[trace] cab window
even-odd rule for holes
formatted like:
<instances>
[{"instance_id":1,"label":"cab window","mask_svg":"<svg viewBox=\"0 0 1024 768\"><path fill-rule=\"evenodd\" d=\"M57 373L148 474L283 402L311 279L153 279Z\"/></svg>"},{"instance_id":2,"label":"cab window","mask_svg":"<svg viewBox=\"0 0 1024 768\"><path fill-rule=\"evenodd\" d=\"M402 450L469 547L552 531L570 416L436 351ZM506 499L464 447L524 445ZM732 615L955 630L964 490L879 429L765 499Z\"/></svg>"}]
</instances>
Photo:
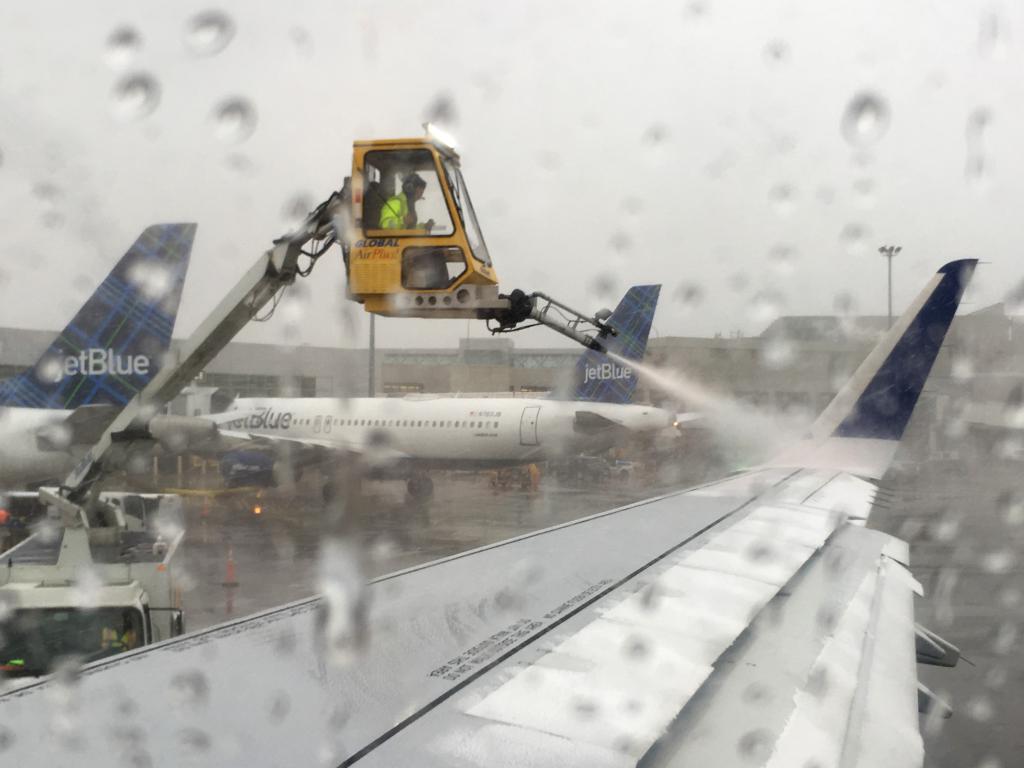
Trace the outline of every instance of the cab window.
<instances>
[{"instance_id":1,"label":"cab window","mask_svg":"<svg viewBox=\"0 0 1024 768\"><path fill-rule=\"evenodd\" d=\"M455 231L432 154L428 149L410 150L381 150L367 153L364 160L363 230L366 234L373 232L379 236L383 230L391 237L428 236L451 236Z\"/></svg>"}]
</instances>

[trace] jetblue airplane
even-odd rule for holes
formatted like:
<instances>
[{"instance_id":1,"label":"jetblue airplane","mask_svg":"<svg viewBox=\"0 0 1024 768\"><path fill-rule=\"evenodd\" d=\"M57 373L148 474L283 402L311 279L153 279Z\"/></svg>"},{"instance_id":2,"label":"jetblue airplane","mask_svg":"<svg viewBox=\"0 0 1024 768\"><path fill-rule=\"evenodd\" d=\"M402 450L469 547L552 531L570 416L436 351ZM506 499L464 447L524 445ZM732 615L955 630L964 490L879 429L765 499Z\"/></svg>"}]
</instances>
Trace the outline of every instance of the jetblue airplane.
<instances>
[{"instance_id":1,"label":"jetblue airplane","mask_svg":"<svg viewBox=\"0 0 1024 768\"><path fill-rule=\"evenodd\" d=\"M959 649L915 622L915 596L924 592L910 571L908 543L867 526L882 474L899 446L976 262L964 259L941 267L794 449L763 466L714 482L607 511L359 583L350 560L342 559L323 594L90 664L75 683L75 701L100 703L75 710L76 739L54 737L54 719L67 714L60 681L43 681L0 697L0 720L11 735L4 757L10 765L108 764L112 753L104 734L120 699L129 699L145 753L175 764L184 740L202 744L187 756L195 766L318 765L355 767L514 766L573 768L644 766L844 766L848 768L920 768L924 759L920 714L949 712L918 679L918 665L955 666ZM180 689L203 682L196 706L183 706ZM266 726L257 719L276 700L289 705Z\"/></svg>"},{"instance_id":2,"label":"jetblue airplane","mask_svg":"<svg viewBox=\"0 0 1024 768\"><path fill-rule=\"evenodd\" d=\"M60 334L56 337L33 367L0 383L0 485L8 488L64 478L74 465L78 448L90 445L122 407L160 371L170 342L196 230L196 224L164 224L147 227Z\"/></svg>"},{"instance_id":3,"label":"jetblue airplane","mask_svg":"<svg viewBox=\"0 0 1024 768\"><path fill-rule=\"evenodd\" d=\"M576 362L574 389L569 400L513 398L468 398L439 395L402 398L281 398L236 400L230 411L213 416L224 441L239 440L239 446L223 456L222 470L229 485L273 483L278 449L291 449L291 469L323 463L339 452L360 454L379 466L378 476L407 478L410 495L427 498L432 492L432 482L425 472L434 469L515 466L586 451L605 450L625 434L657 430L672 426L676 414L654 407L630 404L638 381L632 368L612 362L605 354L587 349ZM643 360L660 290L659 284L631 287L608 320L619 333L607 341L608 349L627 360Z\"/></svg>"}]
</instances>

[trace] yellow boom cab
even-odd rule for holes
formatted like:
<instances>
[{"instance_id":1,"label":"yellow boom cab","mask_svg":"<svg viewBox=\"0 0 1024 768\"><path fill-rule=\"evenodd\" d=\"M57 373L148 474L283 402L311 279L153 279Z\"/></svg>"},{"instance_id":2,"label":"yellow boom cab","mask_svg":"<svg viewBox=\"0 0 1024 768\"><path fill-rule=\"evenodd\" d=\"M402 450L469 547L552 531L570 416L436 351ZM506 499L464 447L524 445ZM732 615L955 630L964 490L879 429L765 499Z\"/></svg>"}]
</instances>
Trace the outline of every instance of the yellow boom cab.
<instances>
[{"instance_id":1,"label":"yellow boom cab","mask_svg":"<svg viewBox=\"0 0 1024 768\"><path fill-rule=\"evenodd\" d=\"M478 318L499 306L497 280L461 173L458 155L453 149L429 138L363 141L354 143L351 195L353 230L348 236L348 292L370 312L395 316Z\"/></svg>"}]
</instances>

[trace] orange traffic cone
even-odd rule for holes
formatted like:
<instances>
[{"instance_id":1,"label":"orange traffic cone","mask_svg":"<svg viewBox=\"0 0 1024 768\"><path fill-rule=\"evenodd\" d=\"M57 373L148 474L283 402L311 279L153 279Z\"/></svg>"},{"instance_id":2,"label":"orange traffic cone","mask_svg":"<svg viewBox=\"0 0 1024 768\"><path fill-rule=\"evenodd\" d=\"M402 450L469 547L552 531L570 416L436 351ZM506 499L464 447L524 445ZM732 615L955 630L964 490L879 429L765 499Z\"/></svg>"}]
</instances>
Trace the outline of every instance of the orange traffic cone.
<instances>
[{"instance_id":1,"label":"orange traffic cone","mask_svg":"<svg viewBox=\"0 0 1024 768\"><path fill-rule=\"evenodd\" d=\"M226 571L225 579L223 583L223 587L237 587L239 583L237 579L233 554L233 548L231 544L228 544L227 550Z\"/></svg>"}]
</instances>

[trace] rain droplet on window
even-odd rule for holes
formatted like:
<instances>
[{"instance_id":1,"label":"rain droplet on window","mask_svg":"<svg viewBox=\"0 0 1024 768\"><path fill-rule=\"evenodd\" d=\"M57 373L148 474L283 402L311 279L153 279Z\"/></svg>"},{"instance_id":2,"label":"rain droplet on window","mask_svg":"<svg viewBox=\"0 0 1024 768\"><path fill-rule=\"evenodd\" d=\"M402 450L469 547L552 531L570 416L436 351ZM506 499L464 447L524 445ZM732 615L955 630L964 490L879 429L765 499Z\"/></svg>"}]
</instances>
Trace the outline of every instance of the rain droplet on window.
<instances>
[{"instance_id":1,"label":"rain droplet on window","mask_svg":"<svg viewBox=\"0 0 1024 768\"><path fill-rule=\"evenodd\" d=\"M165 296L172 286L173 276L166 265L157 262L145 261L139 261L134 264L127 275L129 281L135 284L146 297L152 299L157 299Z\"/></svg>"},{"instance_id":2,"label":"rain droplet on window","mask_svg":"<svg viewBox=\"0 0 1024 768\"><path fill-rule=\"evenodd\" d=\"M681 303L688 311L698 308L703 301L704 297L704 289L698 284L690 282L684 282L679 285L673 293L673 298Z\"/></svg>"},{"instance_id":3,"label":"rain droplet on window","mask_svg":"<svg viewBox=\"0 0 1024 768\"><path fill-rule=\"evenodd\" d=\"M133 27L123 26L115 29L107 38L106 51L106 57L110 67L121 68L129 64L138 52L141 46L141 38L139 34Z\"/></svg>"},{"instance_id":4,"label":"rain droplet on window","mask_svg":"<svg viewBox=\"0 0 1024 768\"><path fill-rule=\"evenodd\" d=\"M786 41L779 39L775 39L766 44L764 50L764 57L767 63L771 65L778 65L788 61L790 54L790 48Z\"/></svg>"},{"instance_id":5,"label":"rain droplet on window","mask_svg":"<svg viewBox=\"0 0 1024 768\"><path fill-rule=\"evenodd\" d=\"M199 752L205 752L209 750L212 744L210 735L204 731L198 728L191 727L179 730L177 734L179 742L185 749L194 753Z\"/></svg>"},{"instance_id":6,"label":"rain droplet on window","mask_svg":"<svg viewBox=\"0 0 1024 768\"><path fill-rule=\"evenodd\" d=\"M186 47L193 53L202 56L209 56L220 52L228 45L235 33L235 25L227 15L220 11L210 10L195 15L186 23L185 40Z\"/></svg>"},{"instance_id":7,"label":"rain droplet on window","mask_svg":"<svg viewBox=\"0 0 1024 768\"><path fill-rule=\"evenodd\" d=\"M643 142L650 146L657 146L667 141L669 134L669 130L664 124L658 123L654 123L647 128L643 135Z\"/></svg>"},{"instance_id":8,"label":"rain droplet on window","mask_svg":"<svg viewBox=\"0 0 1024 768\"><path fill-rule=\"evenodd\" d=\"M989 697L981 695L970 698L966 704L966 711L968 716L972 719L978 722L987 722L991 720L995 713L994 705Z\"/></svg>"},{"instance_id":9,"label":"rain droplet on window","mask_svg":"<svg viewBox=\"0 0 1024 768\"><path fill-rule=\"evenodd\" d=\"M979 108L972 111L968 117L966 129L966 154L965 177L971 184L980 184L986 181L988 165L984 150L984 136L992 118L989 110L985 108Z\"/></svg>"},{"instance_id":10,"label":"rain droplet on window","mask_svg":"<svg viewBox=\"0 0 1024 768\"><path fill-rule=\"evenodd\" d=\"M742 735L737 743L737 750L740 756L754 764L764 764L771 755L773 740L770 732L763 730L752 730Z\"/></svg>"},{"instance_id":11,"label":"rain droplet on window","mask_svg":"<svg viewBox=\"0 0 1024 768\"><path fill-rule=\"evenodd\" d=\"M851 99L842 116L841 131L847 142L856 148L862 148L875 143L885 134L890 121L890 111L888 105L881 97L869 92L860 92Z\"/></svg>"},{"instance_id":12,"label":"rain droplet on window","mask_svg":"<svg viewBox=\"0 0 1024 768\"><path fill-rule=\"evenodd\" d=\"M227 143L241 143L250 137L255 131L258 121L257 115L254 107L247 99L240 97L232 97L222 101L215 109L213 116L215 128L215 134L218 139Z\"/></svg>"},{"instance_id":13,"label":"rain droplet on window","mask_svg":"<svg viewBox=\"0 0 1024 768\"><path fill-rule=\"evenodd\" d=\"M764 289L756 293L752 299L748 308L749 317L755 323L761 326L766 326L775 320L780 316L785 302L782 294L773 289Z\"/></svg>"},{"instance_id":14,"label":"rain droplet on window","mask_svg":"<svg viewBox=\"0 0 1024 768\"><path fill-rule=\"evenodd\" d=\"M286 226L290 228L294 228L300 225L315 206L314 198L308 193L301 192L292 196L284 205L282 209L282 218Z\"/></svg>"},{"instance_id":15,"label":"rain droplet on window","mask_svg":"<svg viewBox=\"0 0 1024 768\"><path fill-rule=\"evenodd\" d=\"M999 14L996 10L990 10L982 14L979 25L978 45L979 55L983 58L1001 58L1005 51L1006 39L1005 27Z\"/></svg>"},{"instance_id":16,"label":"rain droplet on window","mask_svg":"<svg viewBox=\"0 0 1024 768\"><path fill-rule=\"evenodd\" d=\"M796 260L796 251L794 247L786 244L777 244L769 251L768 258L769 264L772 270L779 276L789 276L794 272Z\"/></svg>"},{"instance_id":17,"label":"rain droplet on window","mask_svg":"<svg viewBox=\"0 0 1024 768\"><path fill-rule=\"evenodd\" d=\"M875 199L875 185L873 180L867 177L858 179L853 182L853 187L858 202L865 207L873 207Z\"/></svg>"},{"instance_id":18,"label":"rain droplet on window","mask_svg":"<svg viewBox=\"0 0 1024 768\"><path fill-rule=\"evenodd\" d=\"M160 100L160 86L154 77L146 73L137 72L125 76L118 81L114 88L112 99L112 112L115 118L126 121L138 120L152 113L158 105Z\"/></svg>"},{"instance_id":19,"label":"rain droplet on window","mask_svg":"<svg viewBox=\"0 0 1024 768\"><path fill-rule=\"evenodd\" d=\"M769 369L776 370L784 368L792 363L796 356L795 346L791 340L782 334L776 332L760 347L760 360L763 366Z\"/></svg>"},{"instance_id":20,"label":"rain droplet on window","mask_svg":"<svg viewBox=\"0 0 1024 768\"><path fill-rule=\"evenodd\" d=\"M171 679L170 686L173 695L189 710L193 709L198 706L205 705L209 697L209 683L204 673L199 670L188 670L177 674Z\"/></svg>"},{"instance_id":21,"label":"rain droplet on window","mask_svg":"<svg viewBox=\"0 0 1024 768\"><path fill-rule=\"evenodd\" d=\"M783 217L787 216L792 213L795 206L795 189L792 185L785 183L774 185L769 192L769 200L776 214Z\"/></svg>"},{"instance_id":22,"label":"rain droplet on window","mask_svg":"<svg viewBox=\"0 0 1024 768\"><path fill-rule=\"evenodd\" d=\"M989 573L998 574L1005 574L1010 572L1014 567L1016 563L1016 555L1011 549L999 549L986 553L981 560L981 565L982 569Z\"/></svg>"},{"instance_id":23,"label":"rain droplet on window","mask_svg":"<svg viewBox=\"0 0 1024 768\"><path fill-rule=\"evenodd\" d=\"M627 233L619 231L612 234L609 239L609 244L616 253L622 254L628 251L632 245L632 239Z\"/></svg>"},{"instance_id":24,"label":"rain droplet on window","mask_svg":"<svg viewBox=\"0 0 1024 768\"><path fill-rule=\"evenodd\" d=\"M593 279L590 286L592 291L598 298L605 299L617 295L618 285L618 280L614 274L603 272L596 275Z\"/></svg>"},{"instance_id":25,"label":"rain droplet on window","mask_svg":"<svg viewBox=\"0 0 1024 768\"><path fill-rule=\"evenodd\" d=\"M456 127L457 121L457 112L453 97L448 93L439 93L428 105L424 112L424 120L429 123L437 124L446 128L452 128Z\"/></svg>"},{"instance_id":26,"label":"rain droplet on window","mask_svg":"<svg viewBox=\"0 0 1024 768\"><path fill-rule=\"evenodd\" d=\"M860 223L852 222L844 226L840 234L840 241L848 256L857 256L862 255L865 251L867 246L868 232L866 228Z\"/></svg>"}]
</instances>

